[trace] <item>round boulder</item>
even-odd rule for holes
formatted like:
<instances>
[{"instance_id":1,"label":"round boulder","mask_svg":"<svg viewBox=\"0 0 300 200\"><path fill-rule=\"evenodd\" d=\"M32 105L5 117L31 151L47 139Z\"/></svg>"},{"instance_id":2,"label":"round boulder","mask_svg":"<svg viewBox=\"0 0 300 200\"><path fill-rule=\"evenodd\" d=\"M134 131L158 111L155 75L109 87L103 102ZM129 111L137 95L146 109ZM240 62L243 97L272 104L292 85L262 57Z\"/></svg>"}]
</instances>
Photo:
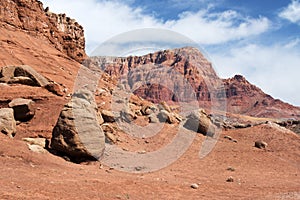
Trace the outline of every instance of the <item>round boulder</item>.
<instances>
[{"instance_id":1,"label":"round boulder","mask_svg":"<svg viewBox=\"0 0 300 200\"><path fill-rule=\"evenodd\" d=\"M192 130L196 132L201 133L204 135L213 135L214 128L214 124L213 124L208 116L204 110L201 109L197 111L193 111L190 115L187 116L187 120L184 125L184 127L190 130Z\"/></svg>"}]
</instances>

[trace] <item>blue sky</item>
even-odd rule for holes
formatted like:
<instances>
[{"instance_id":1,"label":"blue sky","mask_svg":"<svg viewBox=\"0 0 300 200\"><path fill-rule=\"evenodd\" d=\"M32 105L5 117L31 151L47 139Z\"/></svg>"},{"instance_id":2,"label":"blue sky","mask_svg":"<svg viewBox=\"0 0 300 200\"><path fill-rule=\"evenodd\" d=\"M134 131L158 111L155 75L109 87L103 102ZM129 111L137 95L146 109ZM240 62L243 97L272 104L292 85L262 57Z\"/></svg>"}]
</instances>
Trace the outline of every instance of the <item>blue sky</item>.
<instances>
[{"instance_id":1,"label":"blue sky","mask_svg":"<svg viewBox=\"0 0 300 200\"><path fill-rule=\"evenodd\" d=\"M87 45L86 50L90 55L95 48L111 38L132 30L147 28L157 28L176 32L194 41L203 48L214 65L216 72L223 78L231 77L237 74L242 74L250 81L275 98L300 106L300 81L298 81L300 72L300 0L198 0L183 1L179 0L167 0L163 1L155 0L113 0L109 1L99 0L42 0L45 6L49 6L51 11L58 13L65 13L79 22L84 27ZM163 37L160 41L172 40L177 39ZM151 51L151 48L145 48L143 52ZM165 44L159 48L169 48Z\"/></svg>"}]
</instances>

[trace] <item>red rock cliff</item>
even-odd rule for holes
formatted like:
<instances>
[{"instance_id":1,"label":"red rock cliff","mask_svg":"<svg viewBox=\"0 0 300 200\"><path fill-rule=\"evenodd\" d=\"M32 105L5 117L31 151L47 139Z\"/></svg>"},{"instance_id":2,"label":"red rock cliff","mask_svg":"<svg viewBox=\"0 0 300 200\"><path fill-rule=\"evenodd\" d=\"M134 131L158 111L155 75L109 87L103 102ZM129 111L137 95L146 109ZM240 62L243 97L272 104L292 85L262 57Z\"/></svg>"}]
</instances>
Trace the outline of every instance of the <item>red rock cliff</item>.
<instances>
[{"instance_id":1,"label":"red rock cliff","mask_svg":"<svg viewBox=\"0 0 300 200\"><path fill-rule=\"evenodd\" d=\"M212 65L201 53L198 49L190 47L177 49L160 51L142 56L130 56L126 58L102 57L93 57L86 61L89 66L97 66L109 74L134 93L144 98L154 102L167 101L190 101L196 99L202 107L210 108L213 102L215 107L225 106L229 112L260 117L289 118L300 118L300 109L279 100L274 99L269 95L265 94L262 90L248 82L243 76L239 75L229 79L220 79L213 70ZM188 82L192 89L187 88L184 81ZM175 74L169 72L175 70Z\"/></svg>"},{"instance_id":2,"label":"red rock cliff","mask_svg":"<svg viewBox=\"0 0 300 200\"><path fill-rule=\"evenodd\" d=\"M86 57L85 50L85 44L84 31L82 26L78 24L75 20L71 19L64 14L60 14L58 15L50 12L47 7L44 11L43 5L40 1L36 0L1 0L0 5L0 26L6 29L13 30L22 31L27 33L33 36L38 37L43 39L45 38L60 51L66 53L70 57L81 63Z\"/></svg>"}]
</instances>

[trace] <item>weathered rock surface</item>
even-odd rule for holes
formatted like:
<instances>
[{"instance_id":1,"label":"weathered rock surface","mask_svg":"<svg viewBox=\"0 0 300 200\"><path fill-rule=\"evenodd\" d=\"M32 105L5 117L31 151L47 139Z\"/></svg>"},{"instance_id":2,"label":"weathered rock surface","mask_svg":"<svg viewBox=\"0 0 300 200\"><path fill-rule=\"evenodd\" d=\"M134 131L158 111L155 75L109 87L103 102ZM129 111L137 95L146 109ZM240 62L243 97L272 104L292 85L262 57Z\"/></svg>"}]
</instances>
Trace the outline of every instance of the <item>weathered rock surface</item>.
<instances>
[{"instance_id":1,"label":"weathered rock surface","mask_svg":"<svg viewBox=\"0 0 300 200\"><path fill-rule=\"evenodd\" d=\"M48 148L47 146L49 142L44 138L23 138L21 139L27 143L27 144L32 145L37 145L42 147L43 148Z\"/></svg>"},{"instance_id":2,"label":"weathered rock surface","mask_svg":"<svg viewBox=\"0 0 300 200\"><path fill-rule=\"evenodd\" d=\"M106 110L103 110L101 111L102 117L104 120L104 122L106 122L110 123L115 122L115 118L114 114L110 111Z\"/></svg>"},{"instance_id":3,"label":"weathered rock surface","mask_svg":"<svg viewBox=\"0 0 300 200\"><path fill-rule=\"evenodd\" d=\"M9 108L3 108L1 109L0 110L0 132L10 136L13 137L16 133L16 122L14 118L14 116L13 109Z\"/></svg>"},{"instance_id":4,"label":"weathered rock surface","mask_svg":"<svg viewBox=\"0 0 300 200\"><path fill-rule=\"evenodd\" d=\"M16 120L24 122L25 121L29 121L35 114L35 112L36 110L34 101L33 101L30 99L16 98L18 99L14 99L9 103L9 107L13 109L14 111L14 117Z\"/></svg>"},{"instance_id":5,"label":"weathered rock surface","mask_svg":"<svg viewBox=\"0 0 300 200\"><path fill-rule=\"evenodd\" d=\"M70 57L80 62L83 61L86 55L85 52L85 41L83 27L76 22L75 20L71 19L64 14L60 14L58 15L51 12L47 9L43 9L43 5L40 1L34 0L2 0L0 3L1 10L0 19L0 23L7 29L15 31L25 31L29 34L42 38L55 46L55 48L65 53Z\"/></svg>"},{"instance_id":6,"label":"weathered rock surface","mask_svg":"<svg viewBox=\"0 0 300 200\"><path fill-rule=\"evenodd\" d=\"M117 139L115 135L115 131L113 127L109 124L107 123L105 123L101 125L101 127L105 135L105 141L108 143L115 144L117 141Z\"/></svg>"},{"instance_id":7,"label":"weathered rock surface","mask_svg":"<svg viewBox=\"0 0 300 200\"><path fill-rule=\"evenodd\" d=\"M206 113L203 109L201 109L197 111L193 111L190 115L187 116L187 120L183 126L191 130L201 133L205 135L212 135L214 134L215 126L211 121L207 114Z\"/></svg>"},{"instance_id":8,"label":"weathered rock surface","mask_svg":"<svg viewBox=\"0 0 300 200\"><path fill-rule=\"evenodd\" d=\"M17 83L34 86L43 87L50 83L49 82L45 77L37 72L32 68L30 66L24 65L20 65L22 66L6 66L1 69L0 76L0 82L13 83Z\"/></svg>"},{"instance_id":9,"label":"weathered rock surface","mask_svg":"<svg viewBox=\"0 0 300 200\"><path fill-rule=\"evenodd\" d=\"M161 110L158 115L158 118L160 122L166 122L170 124L173 124L177 122L176 118L174 117L172 113L169 113L169 112L165 110Z\"/></svg>"},{"instance_id":10,"label":"weathered rock surface","mask_svg":"<svg viewBox=\"0 0 300 200\"><path fill-rule=\"evenodd\" d=\"M62 86L57 83L53 82L48 83L50 84L45 85L45 89L46 89L51 92L59 96L63 96L64 94Z\"/></svg>"},{"instance_id":11,"label":"weathered rock surface","mask_svg":"<svg viewBox=\"0 0 300 200\"><path fill-rule=\"evenodd\" d=\"M127 122L131 122L135 119L137 118L135 113L128 108L127 109L123 109L120 114L123 120L125 120Z\"/></svg>"},{"instance_id":12,"label":"weathered rock surface","mask_svg":"<svg viewBox=\"0 0 300 200\"><path fill-rule=\"evenodd\" d=\"M153 113L148 116L149 118L149 122L152 123L159 123L159 120L155 113Z\"/></svg>"},{"instance_id":13,"label":"weathered rock surface","mask_svg":"<svg viewBox=\"0 0 300 200\"><path fill-rule=\"evenodd\" d=\"M61 112L58 120L53 130L52 135L51 144L51 148L61 154L68 156L72 161L79 162L87 160L94 160L98 159L102 156L105 146L105 141L104 134L101 129L98 123L97 115L96 110L97 109L96 105L93 101L93 96L91 92L84 90L74 93L72 100L64 106Z\"/></svg>"}]
</instances>

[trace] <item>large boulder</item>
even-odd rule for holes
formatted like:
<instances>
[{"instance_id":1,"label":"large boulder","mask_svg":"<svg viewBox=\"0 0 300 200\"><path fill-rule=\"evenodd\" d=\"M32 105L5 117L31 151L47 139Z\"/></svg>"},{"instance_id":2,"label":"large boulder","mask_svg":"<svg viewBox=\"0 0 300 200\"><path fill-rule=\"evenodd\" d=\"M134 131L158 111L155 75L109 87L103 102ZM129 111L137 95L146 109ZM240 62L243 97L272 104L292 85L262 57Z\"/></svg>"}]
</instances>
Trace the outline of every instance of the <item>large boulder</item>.
<instances>
[{"instance_id":1,"label":"large boulder","mask_svg":"<svg viewBox=\"0 0 300 200\"><path fill-rule=\"evenodd\" d=\"M16 133L16 122L14 118L14 113L13 109L9 108L3 108L1 109L0 110L0 132L10 136L13 137Z\"/></svg>"},{"instance_id":2,"label":"large boulder","mask_svg":"<svg viewBox=\"0 0 300 200\"><path fill-rule=\"evenodd\" d=\"M30 120L34 115L35 113L35 105L34 101L33 101L29 99L17 98L18 99L14 99L9 103L9 107L13 109L14 111L14 118L19 121L23 121L22 122Z\"/></svg>"},{"instance_id":3,"label":"large boulder","mask_svg":"<svg viewBox=\"0 0 300 200\"><path fill-rule=\"evenodd\" d=\"M103 132L100 127L97 117L97 107L95 103L93 98L93 94L87 90L81 90L74 94L70 102L65 105L61 112L58 120L52 132L51 147L54 150L58 153L69 157L73 162L79 162L99 159L103 154L105 147L105 137Z\"/></svg>"},{"instance_id":4,"label":"large boulder","mask_svg":"<svg viewBox=\"0 0 300 200\"><path fill-rule=\"evenodd\" d=\"M208 135L211 136L213 135L215 130L215 126L211 121L211 120L203 109L201 109L197 111L194 111L190 114L187 117L187 119L184 125L185 128L192 130L196 132L201 133L204 135Z\"/></svg>"}]
</instances>

